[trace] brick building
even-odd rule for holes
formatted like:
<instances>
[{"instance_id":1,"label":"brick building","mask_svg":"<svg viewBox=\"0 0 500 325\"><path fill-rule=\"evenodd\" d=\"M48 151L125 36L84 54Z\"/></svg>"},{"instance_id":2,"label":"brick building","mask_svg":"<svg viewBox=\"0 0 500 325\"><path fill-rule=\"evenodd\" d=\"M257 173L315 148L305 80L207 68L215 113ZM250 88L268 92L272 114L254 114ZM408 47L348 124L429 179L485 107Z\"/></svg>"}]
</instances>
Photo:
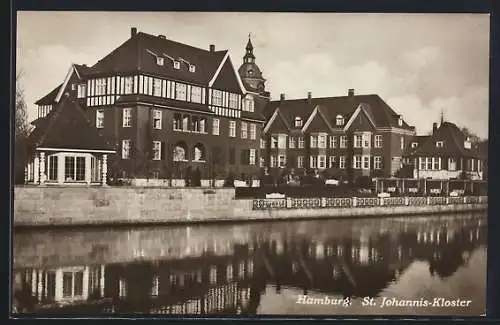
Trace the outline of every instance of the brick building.
<instances>
[{"instance_id":1,"label":"brick building","mask_svg":"<svg viewBox=\"0 0 500 325\"><path fill-rule=\"evenodd\" d=\"M279 100L269 102L265 109L266 123L261 141L261 166L269 166L274 173L281 168L293 168L300 173L316 169L326 172L333 178L352 181L361 176L392 176L401 168L403 152L415 134L415 127L407 125L402 116L398 114L377 95L356 95L351 88L347 96L337 97L313 98L310 92L307 98L286 100L283 93Z\"/></svg>"},{"instance_id":2,"label":"brick building","mask_svg":"<svg viewBox=\"0 0 500 325\"><path fill-rule=\"evenodd\" d=\"M108 157L107 165L108 173L115 178L154 179L175 179L182 182L189 170L199 172L202 179L223 178L230 173L258 174L258 148L263 122L262 109L270 95L265 90L265 82L256 64L250 39L240 74L235 68L227 50L216 50L214 45L202 49L169 40L163 35L152 35L140 32L132 27L130 37L110 53L90 67L82 65L72 65L63 83L37 102L39 109L38 119L34 122L35 126L44 124L59 108L63 94L69 96L75 104L82 108L97 134L102 135L116 153ZM34 156L33 161L48 154L39 149ZM36 179L28 176L28 181L43 181L47 177L39 175ZM41 167L36 172L40 174L49 169Z\"/></svg>"}]
</instances>

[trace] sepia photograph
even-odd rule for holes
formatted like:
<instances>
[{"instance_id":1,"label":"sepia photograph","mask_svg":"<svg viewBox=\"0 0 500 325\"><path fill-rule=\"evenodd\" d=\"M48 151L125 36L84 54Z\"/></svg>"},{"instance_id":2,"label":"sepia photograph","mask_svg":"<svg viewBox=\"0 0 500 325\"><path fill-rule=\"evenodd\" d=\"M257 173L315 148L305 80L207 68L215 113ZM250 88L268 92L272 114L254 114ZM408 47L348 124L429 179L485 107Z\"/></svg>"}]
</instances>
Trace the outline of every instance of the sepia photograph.
<instances>
[{"instance_id":1,"label":"sepia photograph","mask_svg":"<svg viewBox=\"0 0 500 325\"><path fill-rule=\"evenodd\" d=\"M191 317L216 316L231 317L277 315L286 317L363 315L484 316L486 312L490 14L325 13L20 11L16 13L14 189L11 272L11 316L131 315Z\"/></svg>"}]
</instances>

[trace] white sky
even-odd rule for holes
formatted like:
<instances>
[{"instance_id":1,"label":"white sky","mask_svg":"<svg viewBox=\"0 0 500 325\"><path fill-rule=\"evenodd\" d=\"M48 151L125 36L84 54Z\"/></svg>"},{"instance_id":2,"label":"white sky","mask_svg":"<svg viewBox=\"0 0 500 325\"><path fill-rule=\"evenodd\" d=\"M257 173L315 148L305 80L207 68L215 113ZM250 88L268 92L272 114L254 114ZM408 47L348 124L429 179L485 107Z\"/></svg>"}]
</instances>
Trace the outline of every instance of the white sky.
<instances>
[{"instance_id":1,"label":"white sky","mask_svg":"<svg viewBox=\"0 0 500 325\"><path fill-rule=\"evenodd\" d=\"M489 41L489 14L347 14L325 13L268 13L92 12L19 12L17 26L17 70L22 69L24 75L22 80L31 119L37 117L34 102L62 82L71 63L92 65L127 39L130 35L131 26L149 34L162 34L173 40L208 49L209 44L215 44L216 49L228 49L237 69L241 63L248 36L251 32L257 62L263 72L273 99L279 98L279 93L285 93L287 98L304 98L310 90L315 97L347 95L347 88L354 88L357 94L377 93L422 134L431 130L433 121L438 121L443 109L446 120L468 127L482 137L487 137L488 131Z\"/></svg>"}]
</instances>

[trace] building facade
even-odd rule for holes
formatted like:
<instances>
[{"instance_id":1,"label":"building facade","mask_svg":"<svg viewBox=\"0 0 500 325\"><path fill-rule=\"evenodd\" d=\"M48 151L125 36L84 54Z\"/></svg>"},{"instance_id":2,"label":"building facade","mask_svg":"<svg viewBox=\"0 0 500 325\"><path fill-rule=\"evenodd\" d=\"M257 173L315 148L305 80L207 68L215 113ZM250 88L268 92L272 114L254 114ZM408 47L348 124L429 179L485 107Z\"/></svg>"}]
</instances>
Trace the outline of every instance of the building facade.
<instances>
[{"instance_id":1,"label":"building facade","mask_svg":"<svg viewBox=\"0 0 500 325\"><path fill-rule=\"evenodd\" d=\"M439 128L437 123L433 123L433 130L431 134L426 136L417 136L410 141L410 146L405 153L405 162L409 164L413 169L413 178L419 178L448 179L462 179L483 180L483 168L485 157L481 154L481 150L471 142L471 139L462 132L455 124L445 121L441 121Z\"/></svg>"},{"instance_id":2,"label":"building facade","mask_svg":"<svg viewBox=\"0 0 500 325\"><path fill-rule=\"evenodd\" d=\"M269 95L265 90L264 80L259 72L260 83L253 88L256 79L249 75L243 81L233 64L227 50L216 50L213 44L207 50L168 40L163 34L157 36L139 32L132 27L130 38L91 67L73 65L63 83L39 101L39 117L35 124L42 123L60 99L62 93L67 94L82 107L94 127L113 147L117 153L108 157L108 174L114 178L133 179L169 179L184 180L188 174L197 173L203 179L223 179L230 174L258 174L258 147L263 123L262 106ZM244 65L256 67L253 56L251 63L249 58L245 58ZM251 41L246 56L252 56ZM240 69L252 74L250 70Z\"/></svg>"},{"instance_id":3,"label":"building facade","mask_svg":"<svg viewBox=\"0 0 500 325\"><path fill-rule=\"evenodd\" d=\"M392 176L401 168L402 154L415 134L415 128L410 126L377 95L355 95L354 90L350 89L347 96L337 97L313 98L310 92L307 98L287 100L282 93L280 100L270 102L265 108L266 122L261 143L261 166L269 167L275 172L285 168L293 169L299 173L317 169L327 173L330 177L346 181L353 181L360 176Z\"/></svg>"}]
</instances>

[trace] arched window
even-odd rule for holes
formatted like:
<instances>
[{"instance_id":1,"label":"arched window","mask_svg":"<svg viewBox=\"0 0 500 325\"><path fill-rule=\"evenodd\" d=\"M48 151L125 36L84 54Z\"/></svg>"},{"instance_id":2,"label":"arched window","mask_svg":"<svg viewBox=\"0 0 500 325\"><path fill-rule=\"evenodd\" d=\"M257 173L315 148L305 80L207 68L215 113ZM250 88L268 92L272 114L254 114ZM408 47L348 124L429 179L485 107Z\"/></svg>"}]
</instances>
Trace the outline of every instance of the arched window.
<instances>
[{"instance_id":1,"label":"arched window","mask_svg":"<svg viewBox=\"0 0 500 325\"><path fill-rule=\"evenodd\" d=\"M186 161L187 159L187 147L185 143L181 141L174 146L173 155L173 161Z\"/></svg>"},{"instance_id":2,"label":"arched window","mask_svg":"<svg viewBox=\"0 0 500 325\"><path fill-rule=\"evenodd\" d=\"M295 127L301 127L303 126L303 122L302 118L297 116L296 118L295 116L295 124L294 122Z\"/></svg>"},{"instance_id":3,"label":"arched window","mask_svg":"<svg viewBox=\"0 0 500 325\"><path fill-rule=\"evenodd\" d=\"M204 161L206 160L205 153L205 149L203 145L204 144L198 143L194 146L193 151L194 162L195 161Z\"/></svg>"},{"instance_id":4,"label":"arched window","mask_svg":"<svg viewBox=\"0 0 500 325\"><path fill-rule=\"evenodd\" d=\"M344 124L344 117L341 115L337 115L336 118L336 125L339 126L345 125Z\"/></svg>"}]
</instances>

